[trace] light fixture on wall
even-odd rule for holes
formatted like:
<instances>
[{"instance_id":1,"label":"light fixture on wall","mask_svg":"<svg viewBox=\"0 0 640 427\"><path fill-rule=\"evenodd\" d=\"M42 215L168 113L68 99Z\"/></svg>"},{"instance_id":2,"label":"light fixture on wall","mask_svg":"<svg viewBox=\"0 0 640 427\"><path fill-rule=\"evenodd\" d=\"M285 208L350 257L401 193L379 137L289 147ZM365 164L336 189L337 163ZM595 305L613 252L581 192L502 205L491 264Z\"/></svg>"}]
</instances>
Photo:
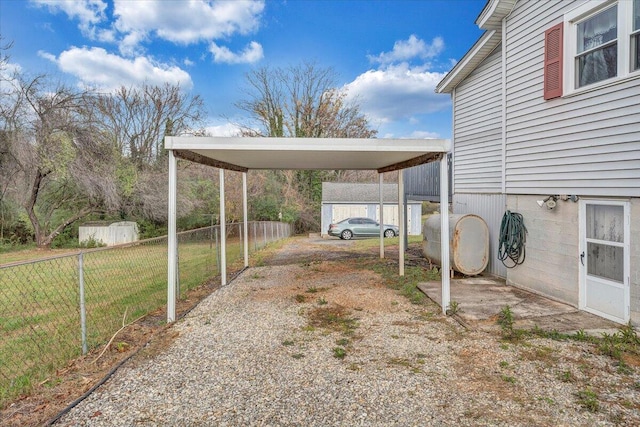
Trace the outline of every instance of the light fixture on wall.
<instances>
[{"instance_id":1,"label":"light fixture on wall","mask_svg":"<svg viewBox=\"0 0 640 427\"><path fill-rule=\"evenodd\" d=\"M552 195L542 200L537 200L537 204L541 207L545 206L548 210L551 210L555 208L557 204L557 196Z\"/></svg>"}]
</instances>

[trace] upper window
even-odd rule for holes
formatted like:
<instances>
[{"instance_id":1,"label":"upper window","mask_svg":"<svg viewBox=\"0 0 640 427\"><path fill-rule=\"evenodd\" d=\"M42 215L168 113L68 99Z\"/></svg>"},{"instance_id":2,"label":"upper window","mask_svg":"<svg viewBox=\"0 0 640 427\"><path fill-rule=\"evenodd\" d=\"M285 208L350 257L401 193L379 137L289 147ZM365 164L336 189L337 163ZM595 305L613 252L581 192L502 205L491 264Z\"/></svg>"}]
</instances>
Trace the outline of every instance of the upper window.
<instances>
[{"instance_id":1,"label":"upper window","mask_svg":"<svg viewBox=\"0 0 640 427\"><path fill-rule=\"evenodd\" d=\"M640 0L625 0L617 1L607 0L587 1L587 2L565 14L564 21L565 26L564 37L564 82L565 94L600 85L618 78L623 78L640 69Z\"/></svg>"},{"instance_id":2,"label":"upper window","mask_svg":"<svg viewBox=\"0 0 640 427\"><path fill-rule=\"evenodd\" d=\"M633 5L633 24L631 36L631 57L632 70L640 70L640 0L634 0Z\"/></svg>"},{"instance_id":3,"label":"upper window","mask_svg":"<svg viewBox=\"0 0 640 427\"><path fill-rule=\"evenodd\" d=\"M618 28L617 23L617 6L615 5L577 23L577 53L575 61L576 81L576 86L580 87L617 76L617 54L618 50L617 41Z\"/></svg>"}]
</instances>

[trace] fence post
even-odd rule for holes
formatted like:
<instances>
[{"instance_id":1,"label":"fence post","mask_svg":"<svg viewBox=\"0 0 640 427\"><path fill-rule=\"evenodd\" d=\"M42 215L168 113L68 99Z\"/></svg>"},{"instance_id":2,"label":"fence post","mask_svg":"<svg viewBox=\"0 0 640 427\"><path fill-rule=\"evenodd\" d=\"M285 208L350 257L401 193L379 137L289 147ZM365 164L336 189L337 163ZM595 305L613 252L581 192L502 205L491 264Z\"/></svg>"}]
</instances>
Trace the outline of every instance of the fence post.
<instances>
[{"instance_id":1,"label":"fence post","mask_svg":"<svg viewBox=\"0 0 640 427\"><path fill-rule=\"evenodd\" d=\"M254 220L253 225L253 236L254 248L254 252L257 251L257 224Z\"/></svg>"},{"instance_id":2,"label":"fence post","mask_svg":"<svg viewBox=\"0 0 640 427\"><path fill-rule=\"evenodd\" d=\"M180 300L180 269L179 248L179 239L177 240L176 249L176 298Z\"/></svg>"},{"instance_id":3,"label":"fence post","mask_svg":"<svg viewBox=\"0 0 640 427\"><path fill-rule=\"evenodd\" d=\"M212 250L213 242L213 230L214 226L213 221L213 213L211 216L211 224L209 232L210 242L210 250Z\"/></svg>"},{"instance_id":4,"label":"fence post","mask_svg":"<svg viewBox=\"0 0 640 427\"><path fill-rule=\"evenodd\" d=\"M238 224L239 237L240 245L240 258L243 258L244 251L244 247L243 230L242 226L239 222Z\"/></svg>"},{"instance_id":5,"label":"fence post","mask_svg":"<svg viewBox=\"0 0 640 427\"><path fill-rule=\"evenodd\" d=\"M263 234L264 246L268 245L267 244L267 231L266 222L263 222Z\"/></svg>"},{"instance_id":6,"label":"fence post","mask_svg":"<svg viewBox=\"0 0 640 427\"><path fill-rule=\"evenodd\" d=\"M215 228L214 229L215 238L216 256L216 274L220 274L220 253L218 241L218 227L217 227Z\"/></svg>"},{"instance_id":7,"label":"fence post","mask_svg":"<svg viewBox=\"0 0 640 427\"><path fill-rule=\"evenodd\" d=\"M86 317L85 295L84 282L83 254L84 252L80 252L78 256L79 289L80 309L81 334L82 348L82 354L86 355L88 351L87 344Z\"/></svg>"}]
</instances>

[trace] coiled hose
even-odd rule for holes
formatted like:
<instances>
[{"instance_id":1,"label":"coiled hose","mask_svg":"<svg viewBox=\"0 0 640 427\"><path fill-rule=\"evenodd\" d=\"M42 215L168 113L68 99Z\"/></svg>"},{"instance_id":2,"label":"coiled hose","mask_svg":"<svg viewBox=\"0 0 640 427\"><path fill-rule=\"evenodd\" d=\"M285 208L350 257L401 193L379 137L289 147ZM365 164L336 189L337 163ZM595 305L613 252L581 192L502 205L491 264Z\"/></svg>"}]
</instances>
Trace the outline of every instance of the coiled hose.
<instances>
[{"instance_id":1,"label":"coiled hose","mask_svg":"<svg viewBox=\"0 0 640 427\"><path fill-rule=\"evenodd\" d=\"M527 230L524 224L523 215L507 210L503 216L500 231L498 257L507 268L512 268L523 263L526 256L525 251L525 247ZM508 265L505 261L510 258L512 265Z\"/></svg>"}]
</instances>

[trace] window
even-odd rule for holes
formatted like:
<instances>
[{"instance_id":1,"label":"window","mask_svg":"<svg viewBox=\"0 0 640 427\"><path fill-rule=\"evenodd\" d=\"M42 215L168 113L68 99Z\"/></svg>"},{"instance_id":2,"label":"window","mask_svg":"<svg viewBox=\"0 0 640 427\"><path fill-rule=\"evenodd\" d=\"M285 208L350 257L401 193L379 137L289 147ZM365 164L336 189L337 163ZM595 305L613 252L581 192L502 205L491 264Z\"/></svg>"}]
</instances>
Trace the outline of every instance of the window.
<instances>
[{"instance_id":1,"label":"window","mask_svg":"<svg viewBox=\"0 0 640 427\"><path fill-rule=\"evenodd\" d=\"M631 36L631 40L632 70L640 70L640 0L634 0L633 7L633 24Z\"/></svg>"},{"instance_id":2,"label":"window","mask_svg":"<svg viewBox=\"0 0 640 427\"><path fill-rule=\"evenodd\" d=\"M633 73L640 71L640 0L598 0L585 2L564 15L564 38L563 79L564 95L616 81L628 77ZM548 98L545 87L545 98Z\"/></svg>"},{"instance_id":3,"label":"window","mask_svg":"<svg viewBox=\"0 0 640 427\"><path fill-rule=\"evenodd\" d=\"M577 23L577 52L575 68L576 72L576 86L581 87L616 76L617 72L617 4L589 18Z\"/></svg>"}]
</instances>

